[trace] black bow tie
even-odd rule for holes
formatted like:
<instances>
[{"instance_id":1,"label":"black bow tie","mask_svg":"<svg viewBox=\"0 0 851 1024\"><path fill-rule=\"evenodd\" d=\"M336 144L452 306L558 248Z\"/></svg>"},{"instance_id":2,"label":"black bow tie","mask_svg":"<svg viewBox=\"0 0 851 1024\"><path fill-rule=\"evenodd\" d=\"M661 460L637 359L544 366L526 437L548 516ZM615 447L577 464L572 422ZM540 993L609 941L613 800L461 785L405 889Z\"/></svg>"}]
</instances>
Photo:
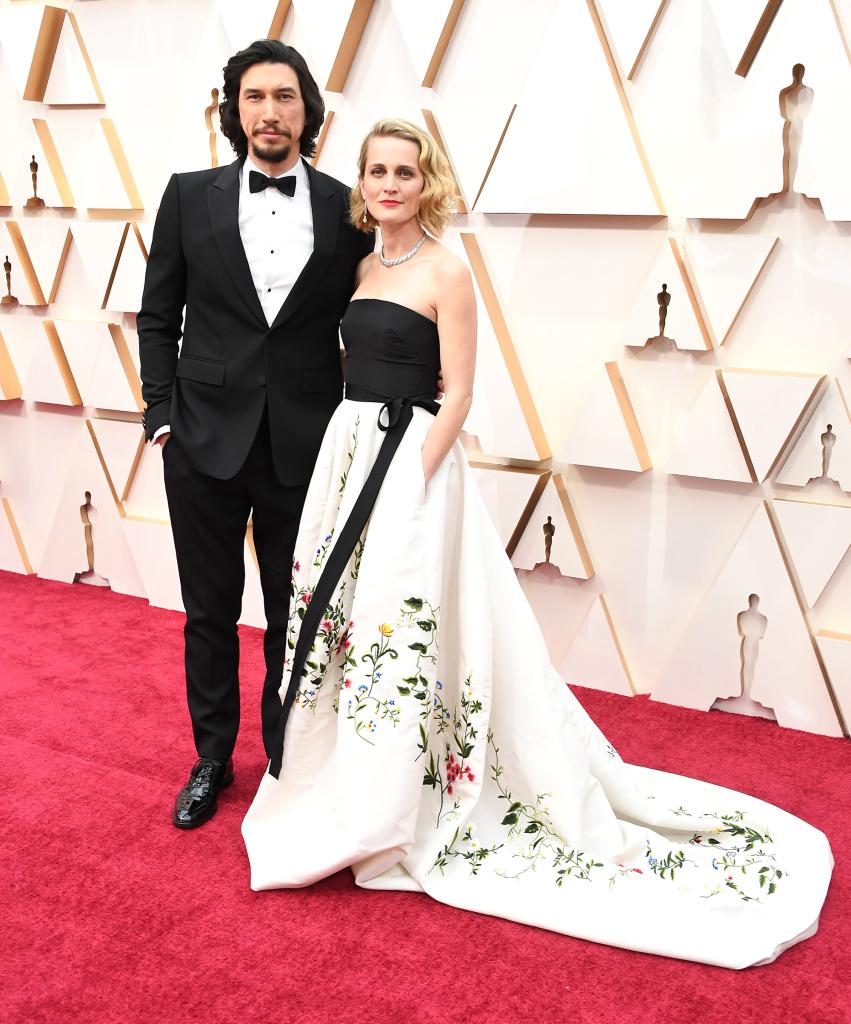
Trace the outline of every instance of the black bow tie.
<instances>
[{"instance_id":1,"label":"black bow tie","mask_svg":"<svg viewBox=\"0 0 851 1024\"><path fill-rule=\"evenodd\" d=\"M249 189L250 193L257 193L262 191L269 187L274 187L283 194L289 197L294 196L296 188L296 175L290 175L283 177L271 177L252 169L249 174Z\"/></svg>"}]
</instances>

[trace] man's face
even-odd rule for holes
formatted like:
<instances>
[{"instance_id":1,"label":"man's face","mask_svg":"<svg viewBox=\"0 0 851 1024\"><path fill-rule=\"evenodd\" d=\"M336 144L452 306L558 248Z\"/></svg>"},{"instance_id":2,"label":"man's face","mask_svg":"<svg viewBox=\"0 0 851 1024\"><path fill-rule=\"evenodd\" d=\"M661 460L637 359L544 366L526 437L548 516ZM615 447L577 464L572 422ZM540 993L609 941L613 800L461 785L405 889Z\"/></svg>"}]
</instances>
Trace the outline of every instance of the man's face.
<instances>
[{"instance_id":1,"label":"man's face","mask_svg":"<svg viewBox=\"0 0 851 1024\"><path fill-rule=\"evenodd\" d=\"M298 149L305 122L305 109L296 72L289 65L280 63L264 63L251 66L242 74L238 106L240 122L248 140L249 155L264 162L274 164L287 162Z\"/></svg>"}]
</instances>

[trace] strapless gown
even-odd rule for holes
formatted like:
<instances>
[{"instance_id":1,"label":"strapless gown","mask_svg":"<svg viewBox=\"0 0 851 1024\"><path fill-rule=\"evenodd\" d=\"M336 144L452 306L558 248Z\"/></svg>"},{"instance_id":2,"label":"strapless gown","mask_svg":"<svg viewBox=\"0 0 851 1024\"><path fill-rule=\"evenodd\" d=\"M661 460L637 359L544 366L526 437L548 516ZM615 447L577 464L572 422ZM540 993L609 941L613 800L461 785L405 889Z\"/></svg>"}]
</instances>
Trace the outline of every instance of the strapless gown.
<instances>
[{"instance_id":1,"label":"strapless gown","mask_svg":"<svg viewBox=\"0 0 851 1024\"><path fill-rule=\"evenodd\" d=\"M351 302L340 329L347 352L347 391L327 430L309 487L295 550L279 744L243 824L253 890L304 886L349 866L363 888L417 890L447 904L611 945L734 968L764 963L815 931L834 863L824 834L773 805L722 787L623 763L551 665L542 635L483 504L458 442L425 488L420 452L435 410L432 400L439 359L438 330L429 318L391 301L364 299Z\"/></svg>"}]
</instances>

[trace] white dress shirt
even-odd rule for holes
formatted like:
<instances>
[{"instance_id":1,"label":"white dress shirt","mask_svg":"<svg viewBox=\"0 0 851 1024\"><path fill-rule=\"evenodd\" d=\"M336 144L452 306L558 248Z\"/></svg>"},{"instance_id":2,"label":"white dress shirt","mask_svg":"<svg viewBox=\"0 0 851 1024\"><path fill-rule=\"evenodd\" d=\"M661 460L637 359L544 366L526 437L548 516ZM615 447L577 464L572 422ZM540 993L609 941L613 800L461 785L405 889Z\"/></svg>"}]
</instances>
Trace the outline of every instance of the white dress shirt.
<instances>
[{"instance_id":1,"label":"white dress shirt","mask_svg":"<svg viewBox=\"0 0 851 1024\"><path fill-rule=\"evenodd\" d=\"M247 156L241 171L238 221L240 236L258 296L268 323L272 323L313 251L313 223L308 176L302 159L288 174L296 176L296 191L292 197L285 196L272 186L253 194L249 191L249 171L254 170L266 174Z\"/></svg>"},{"instance_id":2,"label":"white dress shirt","mask_svg":"<svg viewBox=\"0 0 851 1024\"><path fill-rule=\"evenodd\" d=\"M313 251L314 244L312 212L309 181L303 160L299 159L294 168L279 177L296 176L296 190L292 197L286 196L272 186L254 194L249 191L249 171L254 170L266 174L247 156L240 171L238 222L240 235L258 297L268 324L272 324ZM170 425L163 425L154 434L152 442L170 430Z\"/></svg>"}]
</instances>

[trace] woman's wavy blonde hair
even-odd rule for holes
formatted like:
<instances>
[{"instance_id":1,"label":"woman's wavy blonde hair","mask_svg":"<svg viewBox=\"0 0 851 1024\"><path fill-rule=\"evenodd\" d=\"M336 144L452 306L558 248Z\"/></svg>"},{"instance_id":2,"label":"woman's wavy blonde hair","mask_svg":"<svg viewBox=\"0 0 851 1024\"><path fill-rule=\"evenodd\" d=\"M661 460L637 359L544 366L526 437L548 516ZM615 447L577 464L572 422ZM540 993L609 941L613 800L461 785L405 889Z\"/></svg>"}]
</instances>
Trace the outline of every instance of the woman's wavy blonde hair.
<instances>
[{"instance_id":1,"label":"woman's wavy blonde hair","mask_svg":"<svg viewBox=\"0 0 851 1024\"><path fill-rule=\"evenodd\" d=\"M442 152L429 134L410 122L396 118L379 120L363 140L358 160L359 177L364 178L369 142L376 137L393 137L413 142L418 145L420 153L418 164L424 180L417 216L424 229L434 237L440 237L454 214L456 190L455 181L448 163ZM379 224L368 211L361 188L357 184L350 192L350 220L355 227L365 232L373 231Z\"/></svg>"}]
</instances>

